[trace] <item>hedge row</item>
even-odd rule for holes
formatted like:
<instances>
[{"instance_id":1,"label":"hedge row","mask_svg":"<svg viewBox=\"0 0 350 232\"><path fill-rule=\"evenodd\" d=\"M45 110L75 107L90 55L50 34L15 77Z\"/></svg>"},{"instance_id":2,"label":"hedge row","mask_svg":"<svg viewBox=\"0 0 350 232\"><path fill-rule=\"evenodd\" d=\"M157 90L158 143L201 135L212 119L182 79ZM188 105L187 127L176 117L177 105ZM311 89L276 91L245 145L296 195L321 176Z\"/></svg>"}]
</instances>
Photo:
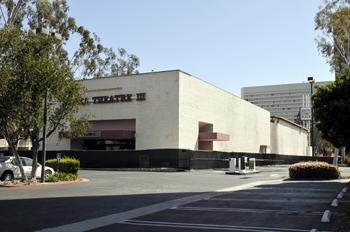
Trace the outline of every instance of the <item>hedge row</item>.
<instances>
[{"instance_id":1,"label":"hedge row","mask_svg":"<svg viewBox=\"0 0 350 232\"><path fill-rule=\"evenodd\" d=\"M316 162L309 161L307 162L300 162L293 165L289 167L289 176L294 179L297 178L324 178L331 179L340 178L340 173L339 169L335 166L327 163L325 162L316 161Z\"/></svg>"},{"instance_id":2,"label":"hedge row","mask_svg":"<svg viewBox=\"0 0 350 232\"><path fill-rule=\"evenodd\" d=\"M68 173L77 174L80 168L80 161L77 159L64 156L60 161L61 162L57 163L57 159L50 159L45 162L45 165L50 167L53 168L56 173L58 169L60 173L61 172Z\"/></svg>"}]
</instances>

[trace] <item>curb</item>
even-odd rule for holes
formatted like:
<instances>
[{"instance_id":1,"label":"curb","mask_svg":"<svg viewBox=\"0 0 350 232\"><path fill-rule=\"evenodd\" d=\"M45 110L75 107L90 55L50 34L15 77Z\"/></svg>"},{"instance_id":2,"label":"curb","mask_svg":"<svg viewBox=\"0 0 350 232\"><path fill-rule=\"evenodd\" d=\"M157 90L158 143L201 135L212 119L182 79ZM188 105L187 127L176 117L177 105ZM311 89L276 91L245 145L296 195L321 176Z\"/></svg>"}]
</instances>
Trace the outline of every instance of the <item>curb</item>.
<instances>
[{"instance_id":1,"label":"curb","mask_svg":"<svg viewBox=\"0 0 350 232\"><path fill-rule=\"evenodd\" d=\"M85 170L102 171L123 171L134 172L132 171L139 172L184 172L189 171L189 170L173 168L80 168L80 170Z\"/></svg>"},{"instance_id":2,"label":"curb","mask_svg":"<svg viewBox=\"0 0 350 232\"><path fill-rule=\"evenodd\" d=\"M227 172L224 174L233 175L244 175L257 174L261 172L259 171L250 171L242 172L237 171L233 172Z\"/></svg>"},{"instance_id":3,"label":"curb","mask_svg":"<svg viewBox=\"0 0 350 232\"><path fill-rule=\"evenodd\" d=\"M79 179L75 181L71 181L55 182L50 182L42 183L27 185L6 185L0 184L0 187L11 188L29 187L40 186L56 185L67 184L83 182L84 180L83 178L79 178ZM86 182L86 179L85 180Z\"/></svg>"}]
</instances>

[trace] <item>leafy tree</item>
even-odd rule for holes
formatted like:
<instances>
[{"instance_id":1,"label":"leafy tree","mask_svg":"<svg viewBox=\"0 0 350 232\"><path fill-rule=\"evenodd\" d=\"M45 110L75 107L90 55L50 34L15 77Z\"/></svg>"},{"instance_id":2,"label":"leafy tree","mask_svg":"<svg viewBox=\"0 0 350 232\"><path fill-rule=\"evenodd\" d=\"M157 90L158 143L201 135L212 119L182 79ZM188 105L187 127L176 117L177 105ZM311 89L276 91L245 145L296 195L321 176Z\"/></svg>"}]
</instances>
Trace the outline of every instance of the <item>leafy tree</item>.
<instances>
[{"instance_id":1,"label":"leafy tree","mask_svg":"<svg viewBox=\"0 0 350 232\"><path fill-rule=\"evenodd\" d=\"M315 21L315 30L321 30L323 36L319 36L316 40L318 49L321 54L326 58L331 67L331 71L342 72L346 67L350 67L350 43L349 45L350 37L350 0L325 0L325 5L320 7L320 11L316 14Z\"/></svg>"},{"instance_id":2,"label":"leafy tree","mask_svg":"<svg viewBox=\"0 0 350 232\"><path fill-rule=\"evenodd\" d=\"M0 119L2 123L1 131L5 132L4 134L11 147L11 151L16 150L11 143L15 143L19 136L30 138L33 146L33 156L32 177L35 177L39 144L44 138L40 137L44 123L44 104L46 97L48 102L47 112L48 118L48 128L47 138L56 130L66 130L66 122L73 124L76 135L80 135L84 133L86 126L89 126L87 113L80 118L77 117L80 106L80 101L83 96L84 88L80 81L75 80L70 66L63 62L60 57L60 41L53 37L47 37L44 35L37 35L30 31L26 32L16 28L9 28L6 30L2 29L0 32L0 48L2 56L0 56L0 77L4 82L5 88L1 90L0 101ZM12 131L6 129L10 127Z\"/></svg>"},{"instance_id":3,"label":"leafy tree","mask_svg":"<svg viewBox=\"0 0 350 232\"><path fill-rule=\"evenodd\" d=\"M68 16L69 7L66 0L56 0L52 1L44 0L0 0L0 22L2 39L0 46L3 50L1 54L6 54L1 57L1 79L2 87L0 94L2 110L0 114L0 134L5 136L10 146L12 153L18 157L16 146L19 137L31 138L33 145L33 165L37 165L37 154L39 143L43 138L39 137L43 123L43 97L47 93L51 107L49 111L49 130L47 136L51 135L55 130L62 129L65 121L70 121L73 131L70 135L81 134L89 124L84 116L82 120L76 119L74 114L77 110L78 99L81 94L81 88L73 78L95 78L134 74L138 73L139 59L134 55L129 55L125 49L119 48L116 54L111 48L103 47L98 36L94 34L91 38L90 32L82 26L77 26L74 18ZM52 41L44 39L37 40L33 33L13 32L12 26L25 29L34 29L38 27L43 27L55 32L62 34L63 42ZM81 39L78 50L70 57L68 53L64 48L72 34L78 34ZM57 77L66 75L66 80L59 89L50 85L60 85L63 80ZM18 44L24 41L28 42L25 47ZM20 168L23 178L23 168L20 163ZM42 79L30 79L34 76ZM33 166L33 174L37 168ZM10 31L15 34L5 34ZM45 71L39 67L46 67ZM52 70L58 70L54 74ZM56 102L62 102L61 106ZM10 105L13 108L8 111ZM13 54L21 54L21 56Z\"/></svg>"},{"instance_id":4,"label":"leafy tree","mask_svg":"<svg viewBox=\"0 0 350 232\"><path fill-rule=\"evenodd\" d=\"M0 34L0 48L1 52L0 61L0 124L0 135L6 139L11 150L11 154L19 160L19 155L17 151L17 143L21 134L21 130L16 126L20 119L17 114L20 110L16 103L20 101L19 93L19 89L16 87L18 83L15 77L15 69L11 65L11 56L3 51L9 51L15 43L14 38L16 35L10 33L6 39L3 35L3 29ZM21 174L24 180L28 180L24 172L23 167L21 162L18 162Z\"/></svg>"},{"instance_id":5,"label":"leafy tree","mask_svg":"<svg viewBox=\"0 0 350 232\"><path fill-rule=\"evenodd\" d=\"M0 19L3 18L4 23L2 23L4 27L9 27L13 25L19 26L22 27L22 22L26 13L26 4L32 0L18 0L18 2L17 3L13 1L7 0L0 0L0 6L1 14ZM5 12L7 12L6 16Z\"/></svg>"},{"instance_id":6,"label":"leafy tree","mask_svg":"<svg viewBox=\"0 0 350 232\"><path fill-rule=\"evenodd\" d=\"M2 19L4 27L15 26L27 29L29 28L33 30L38 27L43 27L55 32L62 34L63 40L62 48L68 42L71 35L76 33L80 36L81 41L77 47L79 47L73 55L69 56L68 52L61 48L60 58L71 66L76 78L98 78L112 76L120 76L140 73L137 69L139 65L139 61L138 57L132 54L128 54L125 49L119 47L116 53L112 48L105 48L100 42L100 38L95 34L91 35L90 31L81 26L76 25L76 20L68 15L69 7L66 0L56 0L52 1L46 0L19 0L16 2L13 0L0 0L0 5L1 9L0 24ZM22 24L28 21L27 28Z\"/></svg>"},{"instance_id":7,"label":"leafy tree","mask_svg":"<svg viewBox=\"0 0 350 232\"><path fill-rule=\"evenodd\" d=\"M319 153L323 153L325 157L326 156L327 156L328 151L331 151L335 149L335 147L328 141L322 138L322 133L316 128L314 128L315 138L316 141L316 145L318 149Z\"/></svg>"},{"instance_id":8,"label":"leafy tree","mask_svg":"<svg viewBox=\"0 0 350 232\"><path fill-rule=\"evenodd\" d=\"M319 153L321 153L325 151L333 150L334 148L334 146L328 141L322 138L322 134L315 126L314 128L314 137L316 145L318 149ZM296 114L296 118L293 122L299 125L303 126L303 122L300 118L300 113L299 111L297 115Z\"/></svg>"},{"instance_id":9,"label":"leafy tree","mask_svg":"<svg viewBox=\"0 0 350 232\"><path fill-rule=\"evenodd\" d=\"M343 74L337 74L336 80L327 84L326 86L316 86L317 90L315 94L311 95L314 103L313 106L314 118L316 122L316 127L321 134L322 138L332 143L336 147L350 147L350 122L348 118L350 114L350 68L346 68Z\"/></svg>"}]
</instances>

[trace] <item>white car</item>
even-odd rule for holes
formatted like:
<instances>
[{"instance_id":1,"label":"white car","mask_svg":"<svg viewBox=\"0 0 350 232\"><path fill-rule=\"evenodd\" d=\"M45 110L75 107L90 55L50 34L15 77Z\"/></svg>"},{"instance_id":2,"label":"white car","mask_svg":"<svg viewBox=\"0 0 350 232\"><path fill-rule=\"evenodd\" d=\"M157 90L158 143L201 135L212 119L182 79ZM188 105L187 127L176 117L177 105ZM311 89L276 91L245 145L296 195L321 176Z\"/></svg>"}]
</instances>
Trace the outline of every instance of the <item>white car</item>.
<instances>
[{"instance_id":1,"label":"white car","mask_svg":"<svg viewBox=\"0 0 350 232\"><path fill-rule=\"evenodd\" d=\"M13 156L4 156L0 157L0 177L1 181L16 179L20 179L21 175L19 167L16 158ZM24 171L28 178L31 179L31 173L33 160L29 158L24 157L20 157L21 161L23 165ZM54 170L50 167L45 166L45 176L47 176L54 173ZM37 169L36 174L36 178L41 177L41 171L42 167L39 163Z\"/></svg>"}]
</instances>

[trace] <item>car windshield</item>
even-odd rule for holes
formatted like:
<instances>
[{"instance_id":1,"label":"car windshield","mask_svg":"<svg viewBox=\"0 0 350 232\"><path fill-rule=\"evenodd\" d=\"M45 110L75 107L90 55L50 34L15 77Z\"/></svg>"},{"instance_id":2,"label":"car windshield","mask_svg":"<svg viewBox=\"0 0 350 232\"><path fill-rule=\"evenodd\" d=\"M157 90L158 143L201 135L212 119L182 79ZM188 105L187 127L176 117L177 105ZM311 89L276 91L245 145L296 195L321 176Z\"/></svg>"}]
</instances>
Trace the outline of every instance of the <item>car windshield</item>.
<instances>
[{"instance_id":1,"label":"car windshield","mask_svg":"<svg viewBox=\"0 0 350 232\"><path fill-rule=\"evenodd\" d=\"M11 158L9 157L0 157L0 162L5 162L7 160Z\"/></svg>"}]
</instances>

